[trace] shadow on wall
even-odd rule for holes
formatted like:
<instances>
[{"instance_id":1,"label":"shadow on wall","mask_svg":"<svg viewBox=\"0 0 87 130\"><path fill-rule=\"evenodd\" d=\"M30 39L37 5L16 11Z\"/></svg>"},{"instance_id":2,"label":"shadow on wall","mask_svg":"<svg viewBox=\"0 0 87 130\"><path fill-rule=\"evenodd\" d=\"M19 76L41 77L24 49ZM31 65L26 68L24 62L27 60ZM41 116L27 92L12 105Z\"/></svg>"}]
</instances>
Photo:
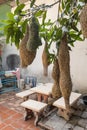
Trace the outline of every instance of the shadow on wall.
<instances>
[{"instance_id":1,"label":"shadow on wall","mask_svg":"<svg viewBox=\"0 0 87 130\"><path fill-rule=\"evenodd\" d=\"M8 68L8 70L13 70L17 68L19 68L20 64L20 59L19 55L15 54L11 54L9 55L8 55L6 59L6 63Z\"/></svg>"}]
</instances>

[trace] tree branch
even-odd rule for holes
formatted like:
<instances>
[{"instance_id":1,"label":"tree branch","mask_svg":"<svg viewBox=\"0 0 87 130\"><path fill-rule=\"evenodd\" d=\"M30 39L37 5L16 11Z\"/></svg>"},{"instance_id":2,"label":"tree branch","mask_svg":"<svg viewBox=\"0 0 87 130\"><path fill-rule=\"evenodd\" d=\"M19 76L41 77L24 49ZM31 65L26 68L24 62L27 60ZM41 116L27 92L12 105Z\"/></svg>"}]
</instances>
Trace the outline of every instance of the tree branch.
<instances>
[{"instance_id":1,"label":"tree branch","mask_svg":"<svg viewBox=\"0 0 87 130\"><path fill-rule=\"evenodd\" d=\"M51 7L55 5L61 1L59 0L50 5L46 5L46 7Z\"/></svg>"},{"instance_id":2,"label":"tree branch","mask_svg":"<svg viewBox=\"0 0 87 130\"><path fill-rule=\"evenodd\" d=\"M24 15L20 14L22 16L29 16L30 17L29 20L31 18L31 14L35 13L36 12L42 9L43 10L48 9L46 8L50 8L58 3L60 3L62 1L60 0L57 1L49 5L45 5L45 4L38 5L34 4L35 7L31 7L34 9L32 9L32 13L31 13L30 8L28 12L26 12L28 13ZM30 2L32 1L30 0L29 0Z\"/></svg>"}]
</instances>

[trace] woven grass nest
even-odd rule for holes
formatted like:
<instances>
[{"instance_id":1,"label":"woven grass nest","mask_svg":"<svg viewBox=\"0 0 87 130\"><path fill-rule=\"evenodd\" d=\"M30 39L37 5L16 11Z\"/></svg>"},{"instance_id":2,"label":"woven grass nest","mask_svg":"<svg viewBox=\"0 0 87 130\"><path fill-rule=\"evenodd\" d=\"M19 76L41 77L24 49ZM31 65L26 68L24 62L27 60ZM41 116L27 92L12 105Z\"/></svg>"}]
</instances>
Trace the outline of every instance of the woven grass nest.
<instances>
[{"instance_id":1,"label":"woven grass nest","mask_svg":"<svg viewBox=\"0 0 87 130\"><path fill-rule=\"evenodd\" d=\"M87 3L83 8L80 15L80 22L83 36L86 38L87 38Z\"/></svg>"},{"instance_id":2,"label":"woven grass nest","mask_svg":"<svg viewBox=\"0 0 87 130\"><path fill-rule=\"evenodd\" d=\"M32 64L32 63L36 56L36 51L34 51L32 52L27 50L25 45L21 44L20 47L20 51L21 63L21 67L25 68L26 67L31 64Z\"/></svg>"},{"instance_id":3,"label":"woven grass nest","mask_svg":"<svg viewBox=\"0 0 87 130\"><path fill-rule=\"evenodd\" d=\"M20 44L19 48L21 63L21 67L25 68L26 67L31 64L32 64L32 63L36 56L36 51L28 51L26 47L27 42L29 38L29 26L27 26L27 30L25 35Z\"/></svg>"},{"instance_id":4,"label":"woven grass nest","mask_svg":"<svg viewBox=\"0 0 87 130\"><path fill-rule=\"evenodd\" d=\"M59 65L57 57L55 57L54 63L52 71L52 77L55 81L59 82L59 78L60 74Z\"/></svg>"}]
</instances>

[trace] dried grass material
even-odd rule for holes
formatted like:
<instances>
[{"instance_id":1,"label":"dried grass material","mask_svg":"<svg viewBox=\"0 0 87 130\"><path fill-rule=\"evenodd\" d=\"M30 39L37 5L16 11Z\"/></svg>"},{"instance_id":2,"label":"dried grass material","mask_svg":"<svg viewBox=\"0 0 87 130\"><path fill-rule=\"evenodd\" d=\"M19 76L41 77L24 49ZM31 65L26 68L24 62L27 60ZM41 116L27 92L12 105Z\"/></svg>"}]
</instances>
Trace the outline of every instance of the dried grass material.
<instances>
[{"instance_id":1,"label":"dried grass material","mask_svg":"<svg viewBox=\"0 0 87 130\"><path fill-rule=\"evenodd\" d=\"M65 101L66 108L68 111L70 107L69 102L70 96L72 89L72 83L70 73L70 59L68 47L67 42L67 37L65 34L63 38L62 39L62 40L60 44L59 51L59 60L58 58L59 63L60 75L60 79L59 83L62 95L63 96Z\"/></svg>"},{"instance_id":2,"label":"dried grass material","mask_svg":"<svg viewBox=\"0 0 87 130\"><path fill-rule=\"evenodd\" d=\"M19 49L20 56L21 62L21 67L26 67L32 63L36 55L36 51L28 51L26 47L27 42L29 38L29 26L27 26L27 31L25 35L20 44Z\"/></svg>"},{"instance_id":3,"label":"dried grass material","mask_svg":"<svg viewBox=\"0 0 87 130\"><path fill-rule=\"evenodd\" d=\"M48 66L50 65L49 56L48 52L49 53L47 50L48 43L45 43L44 50L43 48L42 58L43 68L43 72L44 76L48 76Z\"/></svg>"},{"instance_id":4,"label":"dried grass material","mask_svg":"<svg viewBox=\"0 0 87 130\"><path fill-rule=\"evenodd\" d=\"M29 38L27 42L27 49L30 51L36 51L37 48L41 45L42 45L41 40L39 36L39 25L36 18L34 17L33 16L30 22L29 33Z\"/></svg>"},{"instance_id":5,"label":"dried grass material","mask_svg":"<svg viewBox=\"0 0 87 130\"><path fill-rule=\"evenodd\" d=\"M57 99L61 97L61 93L59 85L59 83L55 81L52 89L52 97L55 99Z\"/></svg>"},{"instance_id":6,"label":"dried grass material","mask_svg":"<svg viewBox=\"0 0 87 130\"><path fill-rule=\"evenodd\" d=\"M53 64L52 77L55 81L59 82L59 78L60 74L58 61L57 57L55 57L54 64Z\"/></svg>"},{"instance_id":7,"label":"dried grass material","mask_svg":"<svg viewBox=\"0 0 87 130\"><path fill-rule=\"evenodd\" d=\"M83 8L80 15L80 22L83 36L86 38L87 38L87 3Z\"/></svg>"}]
</instances>

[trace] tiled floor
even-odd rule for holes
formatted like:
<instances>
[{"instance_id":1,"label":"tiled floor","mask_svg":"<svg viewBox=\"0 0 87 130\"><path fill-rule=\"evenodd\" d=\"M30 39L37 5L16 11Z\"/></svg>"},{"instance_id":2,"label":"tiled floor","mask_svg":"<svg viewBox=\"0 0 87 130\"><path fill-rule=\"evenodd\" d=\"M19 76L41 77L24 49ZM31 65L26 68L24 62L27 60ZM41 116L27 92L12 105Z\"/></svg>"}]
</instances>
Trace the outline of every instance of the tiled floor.
<instances>
[{"instance_id":1,"label":"tiled floor","mask_svg":"<svg viewBox=\"0 0 87 130\"><path fill-rule=\"evenodd\" d=\"M35 127L34 124L34 118L30 119L32 120L24 121L23 117L24 119L24 110L20 105L20 104L22 101L23 100L15 96L16 93L14 92L8 92L10 93L1 94L0 97L0 130L43 130L43 129L39 127ZM85 107L83 107L79 106L79 107L81 110L76 111L69 122L66 121L62 118L57 116L56 113L51 116L50 116L45 119L43 117L42 123L41 121L39 122L39 126L44 126L44 128L49 128L47 127L51 128L50 127L52 128L49 130L70 130L71 127L72 129L73 130L87 130L87 106L82 105ZM84 108L86 109L81 109L83 108L86 107ZM42 125L40 125L41 122Z\"/></svg>"},{"instance_id":2,"label":"tiled floor","mask_svg":"<svg viewBox=\"0 0 87 130\"><path fill-rule=\"evenodd\" d=\"M24 121L23 117L24 117L23 113L24 115L24 111L22 107L20 107L20 103L23 101L19 99L16 98L18 97L16 97L14 92L8 92L10 93L1 94L0 97L0 130L41 130L41 128L37 127L35 127L33 123L34 123L34 118L30 119L32 120Z\"/></svg>"}]
</instances>

